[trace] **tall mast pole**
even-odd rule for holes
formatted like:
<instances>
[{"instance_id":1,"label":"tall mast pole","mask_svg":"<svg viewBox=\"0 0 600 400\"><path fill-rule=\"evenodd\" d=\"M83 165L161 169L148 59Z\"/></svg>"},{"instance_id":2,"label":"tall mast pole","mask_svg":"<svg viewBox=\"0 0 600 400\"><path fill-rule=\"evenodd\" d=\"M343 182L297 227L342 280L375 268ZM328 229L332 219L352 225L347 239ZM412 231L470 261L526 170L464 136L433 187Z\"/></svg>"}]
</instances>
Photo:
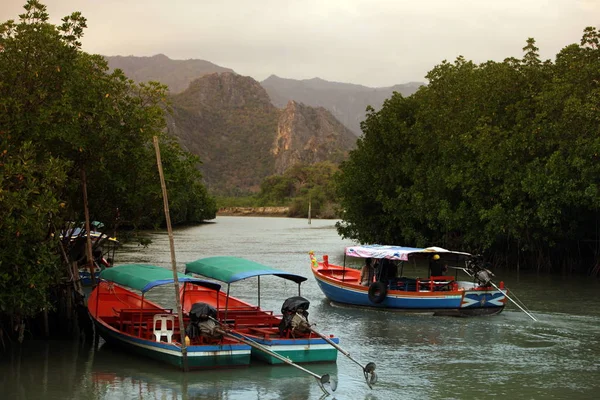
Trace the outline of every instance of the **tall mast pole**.
<instances>
[{"instance_id":1,"label":"tall mast pole","mask_svg":"<svg viewBox=\"0 0 600 400\"><path fill-rule=\"evenodd\" d=\"M170 246L172 270L173 274L175 294L176 305L179 320L181 349L183 360L183 365L184 371L188 371L187 352L187 346L184 339L184 324L183 313L179 296L179 284L177 272L173 235L170 217L167 193L162 166L158 137L154 135L153 140L156 153L157 164L159 173L162 191L165 217L168 233Z\"/></svg>"}]
</instances>

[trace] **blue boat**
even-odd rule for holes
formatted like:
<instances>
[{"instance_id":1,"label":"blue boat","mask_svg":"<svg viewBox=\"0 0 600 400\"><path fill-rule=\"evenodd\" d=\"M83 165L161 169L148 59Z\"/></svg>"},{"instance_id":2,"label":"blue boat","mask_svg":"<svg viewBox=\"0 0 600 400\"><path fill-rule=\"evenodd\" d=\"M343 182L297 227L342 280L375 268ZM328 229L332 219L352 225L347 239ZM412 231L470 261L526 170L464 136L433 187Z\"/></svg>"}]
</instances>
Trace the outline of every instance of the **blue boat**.
<instances>
[{"instance_id":1,"label":"blue boat","mask_svg":"<svg viewBox=\"0 0 600 400\"><path fill-rule=\"evenodd\" d=\"M93 282L98 282L100 273L104 270L113 266L115 251L121 245L117 239L101 231L97 230L104 226L95 220L91 225L91 229L89 235L91 245L93 262L91 264L94 280L92 281L90 266L87 255L87 241L88 235L85 227L72 227L62 232L60 236L65 250L69 256L70 261L76 263L80 282L82 286L92 286Z\"/></svg>"},{"instance_id":2,"label":"blue boat","mask_svg":"<svg viewBox=\"0 0 600 400\"><path fill-rule=\"evenodd\" d=\"M324 254L322 262L316 259L314 252L310 252L312 272L321 290L328 299L335 303L364 307L409 312L432 313L436 315L466 316L499 314L504 308L507 300L507 291L502 281L497 286L493 281L493 273L482 265L480 258L464 252L451 251L438 247L418 248L384 245L364 245L360 246L350 246L345 249L344 266L329 264L328 256ZM374 266L371 274L361 274L361 270L345 266L347 257L370 259ZM415 273L428 271L425 277L413 276L406 276L411 270ZM464 279L459 278L459 274L464 275Z\"/></svg>"}]
</instances>

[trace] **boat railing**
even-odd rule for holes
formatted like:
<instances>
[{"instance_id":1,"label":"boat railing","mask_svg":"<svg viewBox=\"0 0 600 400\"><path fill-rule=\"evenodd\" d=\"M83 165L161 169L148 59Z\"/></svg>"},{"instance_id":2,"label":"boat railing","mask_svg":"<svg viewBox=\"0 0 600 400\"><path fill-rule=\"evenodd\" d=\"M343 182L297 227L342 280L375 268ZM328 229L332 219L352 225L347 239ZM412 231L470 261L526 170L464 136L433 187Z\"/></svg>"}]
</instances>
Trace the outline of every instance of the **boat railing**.
<instances>
[{"instance_id":1,"label":"boat railing","mask_svg":"<svg viewBox=\"0 0 600 400\"><path fill-rule=\"evenodd\" d=\"M253 326L248 328L249 333L254 335L264 337L262 338L267 339L275 335L279 336L279 328L274 326L270 327L257 327Z\"/></svg>"},{"instance_id":2,"label":"boat railing","mask_svg":"<svg viewBox=\"0 0 600 400\"><path fill-rule=\"evenodd\" d=\"M226 321L229 324L234 326L234 328L247 328L251 327L260 328L268 328L278 326L281 320L275 316L271 313L267 314L254 314L238 315L230 319L229 314Z\"/></svg>"},{"instance_id":3,"label":"boat railing","mask_svg":"<svg viewBox=\"0 0 600 400\"><path fill-rule=\"evenodd\" d=\"M356 269L352 268L346 268L345 270L340 268L332 269L319 270L319 273L325 276L331 277L333 279L339 280L348 283L358 283L360 279L359 278L360 271Z\"/></svg>"},{"instance_id":4,"label":"boat railing","mask_svg":"<svg viewBox=\"0 0 600 400\"><path fill-rule=\"evenodd\" d=\"M225 312L225 310L232 311L263 311L257 306L251 306L247 305L249 306L230 306L226 308L225 307L219 308L218 312Z\"/></svg>"},{"instance_id":5,"label":"boat railing","mask_svg":"<svg viewBox=\"0 0 600 400\"><path fill-rule=\"evenodd\" d=\"M408 278L404 277L391 279L389 282L389 287L391 290L408 291L441 291L458 290L458 286L453 277L451 276L432 276L426 279L416 278Z\"/></svg>"},{"instance_id":6,"label":"boat railing","mask_svg":"<svg viewBox=\"0 0 600 400\"><path fill-rule=\"evenodd\" d=\"M218 317L223 319L226 315L228 319L231 318L236 317L251 316L256 315L260 316L273 315L273 311L263 310L258 307L247 307L243 308L228 308L227 310L223 309L218 310Z\"/></svg>"}]
</instances>

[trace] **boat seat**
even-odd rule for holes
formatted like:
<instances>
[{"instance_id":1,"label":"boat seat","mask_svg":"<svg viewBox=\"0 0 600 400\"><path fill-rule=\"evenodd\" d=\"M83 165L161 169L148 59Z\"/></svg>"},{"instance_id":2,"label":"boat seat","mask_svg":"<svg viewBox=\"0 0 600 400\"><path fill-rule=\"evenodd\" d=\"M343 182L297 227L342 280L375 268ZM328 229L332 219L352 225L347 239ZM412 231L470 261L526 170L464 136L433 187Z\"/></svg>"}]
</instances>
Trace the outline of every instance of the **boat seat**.
<instances>
[{"instance_id":1,"label":"boat seat","mask_svg":"<svg viewBox=\"0 0 600 400\"><path fill-rule=\"evenodd\" d=\"M161 341L162 337L166 337L168 343L172 343L172 338L174 331L175 319L175 315L171 314L156 314L153 318L153 331L156 341L159 342ZM170 322L170 328L168 327Z\"/></svg>"},{"instance_id":2,"label":"boat seat","mask_svg":"<svg viewBox=\"0 0 600 400\"><path fill-rule=\"evenodd\" d=\"M257 333L261 335L266 339L270 337L272 335L279 334L279 329L277 328L265 328L249 327L250 334L251 333Z\"/></svg>"}]
</instances>

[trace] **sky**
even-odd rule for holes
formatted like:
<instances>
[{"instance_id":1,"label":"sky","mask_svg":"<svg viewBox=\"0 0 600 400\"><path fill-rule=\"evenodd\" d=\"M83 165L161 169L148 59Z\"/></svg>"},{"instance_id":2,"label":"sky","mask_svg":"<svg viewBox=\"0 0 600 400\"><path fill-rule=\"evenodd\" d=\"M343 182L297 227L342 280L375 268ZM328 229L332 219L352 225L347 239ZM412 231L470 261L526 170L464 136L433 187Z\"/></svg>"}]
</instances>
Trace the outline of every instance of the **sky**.
<instances>
[{"instance_id":1,"label":"sky","mask_svg":"<svg viewBox=\"0 0 600 400\"><path fill-rule=\"evenodd\" d=\"M202 59L233 70L237 73L261 81L273 74L283 78L306 79L317 77L331 81L360 84L372 87L382 87L411 82L426 82L426 73L444 60L452 61L461 55L477 64L490 60L501 61L508 57L521 57L527 38L534 37L541 58L554 60L557 53L567 45L580 42L584 28L591 25L600 28L600 0L40 0L46 6L52 23L58 24L61 18L79 10L88 21L81 47L85 52L113 56L118 55L150 56L162 53L172 59ZM10 19L18 20L26 0L0 0L0 23Z\"/></svg>"}]
</instances>

